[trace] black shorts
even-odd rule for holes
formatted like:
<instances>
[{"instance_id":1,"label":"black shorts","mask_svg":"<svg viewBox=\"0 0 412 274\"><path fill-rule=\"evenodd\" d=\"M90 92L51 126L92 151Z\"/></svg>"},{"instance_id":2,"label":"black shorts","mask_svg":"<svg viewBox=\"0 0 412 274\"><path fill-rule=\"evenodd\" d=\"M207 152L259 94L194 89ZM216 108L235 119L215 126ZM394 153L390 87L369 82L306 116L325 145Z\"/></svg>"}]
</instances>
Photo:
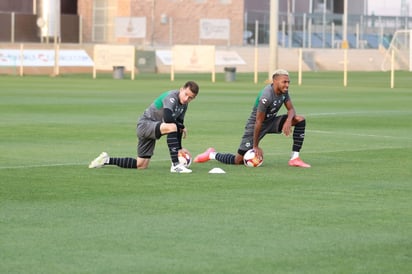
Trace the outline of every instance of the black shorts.
<instances>
[{"instance_id":1,"label":"black shorts","mask_svg":"<svg viewBox=\"0 0 412 274\"><path fill-rule=\"evenodd\" d=\"M156 141L161 137L160 132L160 126L162 122L149 120L150 119L140 119L137 125L136 131L138 140L137 149L137 156L141 158L151 158L154 152Z\"/></svg>"},{"instance_id":2,"label":"black shorts","mask_svg":"<svg viewBox=\"0 0 412 274\"><path fill-rule=\"evenodd\" d=\"M260 141L266 134L278 134L282 133L282 129L285 122L287 118L286 114L278 116L277 116L270 120L271 121L266 121L263 123L259 138ZM245 128L244 134L241 140L241 142L238 149L238 153L243 156L248 150L253 148L253 142L254 128L255 124L254 123L252 124L247 124Z\"/></svg>"}]
</instances>

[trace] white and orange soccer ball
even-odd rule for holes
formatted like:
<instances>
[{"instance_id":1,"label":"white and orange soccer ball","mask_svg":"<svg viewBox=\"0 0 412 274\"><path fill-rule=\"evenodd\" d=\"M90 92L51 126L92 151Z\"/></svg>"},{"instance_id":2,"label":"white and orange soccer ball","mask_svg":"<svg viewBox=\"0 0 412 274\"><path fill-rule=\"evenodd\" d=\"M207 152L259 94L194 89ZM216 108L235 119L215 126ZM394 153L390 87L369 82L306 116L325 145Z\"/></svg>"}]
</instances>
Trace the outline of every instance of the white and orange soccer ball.
<instances>
[{"instance_id":1,"label":"white and orange soccer ball","mask_svg":"<svg viewBox=\"0 0 412 274\"><path fill-rule=\"evenodd\" d=\"M190 166L192 162L192 158L191 153L185 148L181 148L183 149L179 150L178 155L179 163L185 165L183 166L188 167Z\"/></svg>"},{"instance_id":2,"label":"white and orange soccer ball","mask_svg":"<svg viewBox=\"0 0 412 274\"><path fill-rule=\"evenodd\" d=\"M257 157L254 150L252 148L245 153L243 160L245 166L250 167L259 167L263 162L263 156L259 157Z\"/></svg>"}]
</instances>

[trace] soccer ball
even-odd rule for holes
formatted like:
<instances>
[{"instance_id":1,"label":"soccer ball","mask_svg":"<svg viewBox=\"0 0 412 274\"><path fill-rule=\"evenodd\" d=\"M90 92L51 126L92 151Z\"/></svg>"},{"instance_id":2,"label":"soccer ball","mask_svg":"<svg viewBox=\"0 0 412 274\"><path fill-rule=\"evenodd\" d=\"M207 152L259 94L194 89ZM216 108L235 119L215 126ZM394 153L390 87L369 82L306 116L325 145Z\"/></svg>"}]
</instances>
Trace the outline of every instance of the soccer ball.
<instances>
[{"instance_id":1,"label":"soccer ball","mask_svg":"<svg viewBox=\"0 0 412 274\"><path fill-rule=\"evenodd\" d=\"M263 156L259 157L256 157L255 152L252 148L245 153L243 160L245 166L250 167L259 167L263 162Z\"/></svg>"},{"instance_id":2,"label":"soccer ball","mask_svg":"<svg viewBox=\"0 0 412 274\"><path fill-rule=\"evenodd\" d=\"M179 149L178 155L179 163L184 165L185 167L189 167L191 165L192 161L192 157L190 153L187 149L183 148L180 151Z\"/></svg>"}]
</instances>

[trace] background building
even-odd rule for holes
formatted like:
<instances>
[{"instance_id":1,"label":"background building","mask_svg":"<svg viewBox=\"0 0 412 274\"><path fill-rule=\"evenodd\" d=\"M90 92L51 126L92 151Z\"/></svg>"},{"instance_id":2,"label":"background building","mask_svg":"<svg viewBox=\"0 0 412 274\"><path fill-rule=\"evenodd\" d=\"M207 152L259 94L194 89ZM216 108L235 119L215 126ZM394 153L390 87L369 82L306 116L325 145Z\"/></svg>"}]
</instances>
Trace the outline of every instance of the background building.
<instances>
[{"instance_id":1,"label":"background building","mask_svg":"<svg viewBox=\"0 0 412 274\"><path fill-rule=\"evenodd\" d=\"M241 45L243 40L243 23L244 7L243 2L230 0L193 0L189 1L171 0L107 0L97 1L87 0L79 2L78 13L83 19L83 35L84 41L97 42L123 42L136 44L157 46L175 44L201 44L232 45Z\"/></svg>"},{"instance_id":2,"label":"background building","mask_svg":"<svg viewBox=\"0 0 412 274\"><path fill-rule=\"evenodd\" d=\"M113 43L132 44L138 47L166 47L175 44L211 44L219 46L241 46L254 45L256 37L260 45L268 45L270 36L269 23L270 0L264 0L81 0L13 0L15 1L0 1L0 42L46 42L58 39L63 43ZM280 47L325 48L339 47L342 39L343 0L279 0L279 35L278 43ZM392 35L396 30L411 28L412 21L409 15L410 8L408 0L348 0L348 39L350 48L377 48L381 46L388 47ZM48 6L49 10L43 8Z\"/></svg>"}]
</instances>

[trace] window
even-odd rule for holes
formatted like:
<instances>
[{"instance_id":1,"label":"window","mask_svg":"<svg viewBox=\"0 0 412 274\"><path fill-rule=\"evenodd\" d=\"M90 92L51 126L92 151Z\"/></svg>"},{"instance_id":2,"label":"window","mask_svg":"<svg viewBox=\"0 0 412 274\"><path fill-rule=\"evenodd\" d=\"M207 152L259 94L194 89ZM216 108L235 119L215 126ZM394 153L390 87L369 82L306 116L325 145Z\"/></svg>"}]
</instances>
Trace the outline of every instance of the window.
<instances>
[{"instance_id":1,"label":"window","mask_svg":"<svg viewBox=\"0 0 412 274\"><path fill-rule=\"evenodd\" d=\"M92 37L92 42L110 42L113 38L114 25L113 24L116 11L116 5L115 0L94 0L93 5L93 14Z\"/></svg>"}]
</instances>

